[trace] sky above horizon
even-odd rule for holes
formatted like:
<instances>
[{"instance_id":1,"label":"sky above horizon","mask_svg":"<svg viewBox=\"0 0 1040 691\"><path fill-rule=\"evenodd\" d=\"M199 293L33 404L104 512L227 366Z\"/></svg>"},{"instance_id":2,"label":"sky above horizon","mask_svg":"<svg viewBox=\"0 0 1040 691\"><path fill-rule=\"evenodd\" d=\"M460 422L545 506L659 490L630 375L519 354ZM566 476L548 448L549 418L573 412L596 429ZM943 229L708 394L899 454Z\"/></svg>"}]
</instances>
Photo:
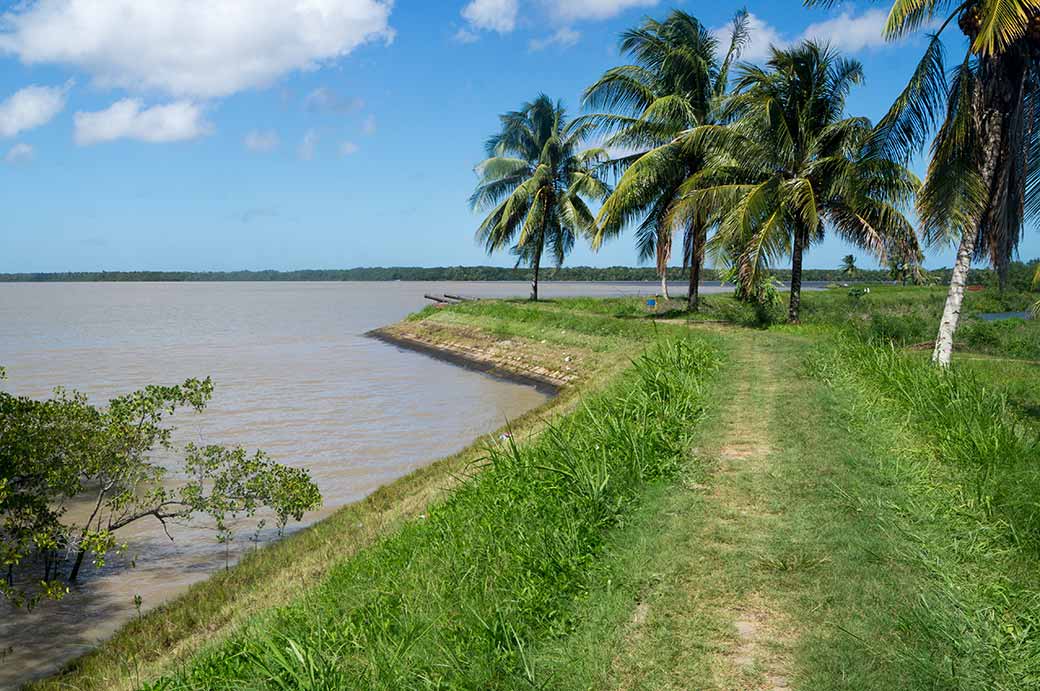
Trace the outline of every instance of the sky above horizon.
<instances>
[{"instance_id":1,"label":"sky above horizon","mask_svg":"<svg viewBox=\"0 0 1040 691\"><path fill-rule=\"evenodd\" d=\"M472 236L480 218L467 207L485 138L497 129L497 116L545 92L579 115L581 91L609 67L620 64L617 35L648 16L662 18L675 6L722 31L742 4L619 0L396 0L147 0L34 0L0 3L0 197L5 212L0 272L345 268L359 266L513 264L507 252L488 257ZM921 36L886 45L880 35L885 6L851 3L828 9L807 9L795 0L751 1L752 41L742 58L760 62L771 44L783 45L808 37L824 40L863 62L867 81L848 98L849 114L879 118L912 71L924 45ZM630 233L593 252L579 241L567 265L637 265ZM807 267L834 267L851 251L864 267L874 264L866 254L831 237L808 253ZM1040 232L1028 226L1020 251L1024 260L1040 255ZM950 265L954 251L929 249L927 267ZM959 34L950 31L948 61L964 53ZM924 158L913 167L923 175Z\"/></svg>"}]
</instances>

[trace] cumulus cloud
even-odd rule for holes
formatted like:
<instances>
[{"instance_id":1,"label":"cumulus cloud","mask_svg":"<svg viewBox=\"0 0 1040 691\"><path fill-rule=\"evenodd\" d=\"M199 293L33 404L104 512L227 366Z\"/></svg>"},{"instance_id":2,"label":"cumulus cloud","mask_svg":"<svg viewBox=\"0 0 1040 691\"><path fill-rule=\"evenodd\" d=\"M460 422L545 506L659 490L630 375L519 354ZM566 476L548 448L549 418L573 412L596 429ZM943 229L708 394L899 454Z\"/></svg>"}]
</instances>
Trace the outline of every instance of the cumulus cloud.
<instances>
[{"instance_id":1,"label":"cumulus cloud","mask_svg":"<svg viewBox=\"0 0 1040 691\"><path fill-rule=\"evenodd\" d=\"M567 27L563 27L552 34L544 37L530 40L528 45L530 50L535 51L539 51L552 46L568 47L577 43L580 38L581 34L574 30Z\"/></svg>"},{"instance_id":2,"label":"cumulus cloud","mask_svg":"<svg viewBox=\"0 0 1040 691\"><path fill-rule=\"evenodd\" d=\"M639 7L649 7L657 5L660 0L526 0L522 3L518 0L469 0L460 13L467 24L454 34L454 40L461 43L470 43L479 39L479 31L493 31L503 34L512 32L522 20L527 25L547 23L557 31L545 37L532 39L529 43L530 50L540 50L553 45L560 46L574 45L580 35L572 26L574 22L589 20L602 20L614 17L626 10Z\"/></svg>"},{"instance_id":3,"label":"cumulus cloud","mask_svg":"<svg viewBox=\"0 0 1040 691\"><path fill-rule=\"evenodd\" d=\"M351 155L355 153L359 150L359 146L351 141L345 141L341 143L339 150L341 156L347 156Z\"/></svg>"},{"instance_id":4,"label":"cumulus cloud","mask_svg":"<svg viewBox=\"0 0 1040 691\"><path fill-rule=\"evenodd\" d=\"M6 99L0 102L0 137L12 137L23 131L31 129L47 123L61 111L65 105L67 92L72 84L67 84L62 87L28 86L16 92Z\"/></svg>"},{"instance_id":5,"label":"cumulus cloud","mask_svg":"<svg viewBox=\"0 0 1040 691\"><path fill-rule=\"evenodd\" d=\"M202 109L194 103L182 101L145 108L140 99L126 98L113 103L109 108L99 111L74 113L75 142L82 146L122 139L130 139L153 143L171 142L194 139L210 132L213 128L204 119Z\"/></svg>"},{"instance_id":6,"label":"cumulus cloud","mask_svg":"<svg viewBox=\"0 0 1040 691\"><path fill-rule=\"evenodd\" d=\"M832 18L810 24L799 35L787 36L754 14L749 14L750 41L741 54L741 59L752 62L762 61L770 56L770 47L784 48L805 40L815 40L822 43L828 43L836 49L850 53L857 52L867 48L880 47L886 43L881 33L886 20L886 13L879 9L869 9L858 16L847 10ZM713 30L723 50L728 46L730 26L726 25Z\"/></svg>"},{"instance_id":7,"label":"cumulus cloud","mask_svg":"<svg viewBox=\"0 0 1040 691\"><path fill-rule=\"evenodd\" d=\"M319 139L318 133L311 129L306 132L303 137L300 144L297 149L297 155L302 160L312 160L315 155L317 146Z\"/></svg>"},{"instance_id":8,"label":"cumulus cloud","mask_svg":"<svg viewBox=\"0 0 1040 691\"><path fill-rule=\"evenodd\" d=\"M501 33L508 33L515 28L518 11L518 0L472 0L463 8L461 15L474 29L491 30Z\"/></svg>"},{"instance_id":9,"label":"cumulus cloud","mask_svg":"<svg viewBox=\"0 0 1040 691\"><path fill-rule=\"evenodd\" d=\"M625 11L634 8L656 6L659 0L567 0L556 2L543 1L552 15L560 21L565 22L571 22L581 20L602 20L612 18Z\"/></svg>"},{"instance_id":10,"label":"cumulus cloud","mask_svg":"<svg viewBox=\"0 0 1040 691\"><path fill-rule=\"evenodd\" d=\"M473 31L466 28L459 28L453 36L453 38L457 43L468 44L473 43L479 40L479 35Z\"/></svg>"},{"instance_id":11,"label":"cumulus cloud","mask_svg":"<svg viewBox=\"0 0 1040 691\"><path fill-rule=\"evenodd\" d=\"M358 111L364 108L365 102L361 97L347 97L328 87L319 87L310 92L304 99L304 104L307 109L316 112L322 112L349 113Z\"/></svg>"},{"instance_id":12,"label":"cumulus cloud","mask_svg":"<svg viewBox=\"0 0 1040 691\"><path fill-rule=\"evenodd\" d=\"M812 39L822 42L828 42L834 47L847 52L856 52L867 48L880 47L886 43L882 34L883 28L887 20L887 15L882 9L871 9L858 16L846 11L835 17L821 22L811 24L802 34L802 39Z\"/></svg>"},{"instance_id":13,"label":"cumulus cloud","mask_svg":"<svg viewBox=\"0 0 1040 691\"><path fill-rule=\"evenodd\" d=\"M243 143L246 149L253 152L264 153L272 151L278 147L280 140L277 133L272 130L260 131L262 130L252 130L246 134Z\"/></svg>"},{"instance_id":14,"label":"cumulus cloud","mask_svg":"<svg viewBox=\"0 0 1040 691\"><path fill-rule=\"evenodd\" d=\"M206 98L225 96L248 88L263 87L291 71L310 69L343 56L368 41L392 41L393 31L388 24L393 0L221 0L217 3L170 0L38 0L14 3L0 18L0 52L13 54L26 64L51 63L68 65L90 73L99 85L137 90L158 90L180 97Z\"/></svg>"},{"instance_id":15,"label":"cumulus cloud","mask_svg":"<svg viewBox=\"0 0 1040 691\"><path fill-rule=\"evenodd\" d=\"M31 145L24 143L16 143L5 154L3 159L6 164L13 164L26 163L31 161L35 156L35 150Z\"/></svg>"}]
</instances>

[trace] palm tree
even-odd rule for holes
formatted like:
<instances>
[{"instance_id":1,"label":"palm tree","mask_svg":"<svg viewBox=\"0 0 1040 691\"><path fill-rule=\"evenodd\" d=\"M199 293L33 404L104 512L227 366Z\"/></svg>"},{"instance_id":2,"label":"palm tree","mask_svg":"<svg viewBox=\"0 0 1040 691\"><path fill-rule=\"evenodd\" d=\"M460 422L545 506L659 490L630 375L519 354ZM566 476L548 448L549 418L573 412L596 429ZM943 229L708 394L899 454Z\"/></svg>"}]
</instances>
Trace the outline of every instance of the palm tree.
<instances>
[{"instance_id":1,"label":"palm tree","mask_svg":"<svg viewBox=\"0 0 1040 691\"><path fill-rule=\"evenodd\" d=\"M589 122L569 122L563 105L542 94L533 101L522 105L520 109L500 116L501 130L487 140L486 147L488 158L476 167L479 183L470 200L472 208L489 212L478 228L477 239L484 244L489 253L511 246L520 263L527 263L533 270L530 300L538 300L539 273L543 252L550 251L556 267L561 266L578 233L596 235L595 218L583 199L603 199L610 190L594 171L607 157L604 149L579 150L593 127Z\"/></svg>"},{"instance_id":2,"label":"palm tree","mask_svg":"<svg viewBox=\"0 0 1040 691\"><path fill-rule=\"evenodd\" d=\"M895 156L907 160L923 147L942 113L942 123L930 149L932 156L917 207L925 239L932 244L951 241L958 242L956 260L932 358L943 367L949 364L971 260L987 258L997 271L1003 288L1009 264L1017 249L1026 217L1036 218L1040 209L1040 4L1035 0L966 0L958 5L945 0L894 0L885 29L886 37L899 38L941 20L912 76L879 126L879 144ZM966 39L966 49L947 83L942 35L955 20ZM832 4L834 0L807 0L808 4Z\"/></svg>"},{"instance_id":3,"label":"palm tree","mask_svg":"<svg viewBox=\"0 0 1040 691\"><path fill-rule=\"evenodd\" d=\"M854 255L848 254L843 257L842 261L842 265L839 270L845 275L851 277L855 276L858 270L858 268L855 263L856 259Z\"/></svg>"},{"instance_id":4,"label":"palm tree","mask_svg":"<svg viewBox=\"0 0 1040 691\"><path fill-rule=\"evenodd\" d=\"M773 49L766 68L742 64L732 96L727 98L719 116L732 124L700 126L684 137L691 145L709 153L709 165L683 185L681 205L710 210L720 222L715 242L722 247L736 248L739 280L751 290L771 261L790 254L792 270L788 321L798 322L803 255L810 244L821 240L828 225L843 239L884 259L888 245L917 246L913 228L901 210L911 202L920 182L907 168L871 147L873 129L868 119L844 116L847 92L862 80L861 65L811 41L788 50Z\"/></svg>"},{"instance_id":5,"label":"palm tree","mask_svg":"<svg viewBox=\"0 0 1040 691\"><path fill-rule=\"evenodd\" d=\"M673 213L681 185L703 165L701 159L676 140L686 130L710 122L713 99L725 93L730 65L747 39L747 12L737 14L727 55L720 61L717 56L718 41L696 18L674 9L663 22L647 18L640 27L623 32L619 50L632 58L633 63L612 68L585 91L585 105L605 111L584 116L608 134L606 146L633 152L609 162L612 169L622 174L616 188L599 212L600 229L592 244L598 248L605 238L616 236L628 225L637 222L636 243L641 262L655 257L663 294L667 298L667 265L671 257L673 233L684 230L683 267L690 269L688 308L695 311L698 304L698 287L709 225L706 215L693 208L683 215Z\"/></svg>"}]
</instances>

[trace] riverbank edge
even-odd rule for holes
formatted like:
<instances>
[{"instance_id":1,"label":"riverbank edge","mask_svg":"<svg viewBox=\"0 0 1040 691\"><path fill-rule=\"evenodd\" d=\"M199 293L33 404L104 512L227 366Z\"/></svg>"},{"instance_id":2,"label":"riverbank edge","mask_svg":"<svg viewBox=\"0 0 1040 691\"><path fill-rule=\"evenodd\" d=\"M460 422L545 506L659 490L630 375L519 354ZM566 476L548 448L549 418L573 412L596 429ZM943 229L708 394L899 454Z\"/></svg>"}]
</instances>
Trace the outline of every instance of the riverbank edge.
<instances>
[{"instance_id":1,"label":"riverbank edge","mask_svg":"<svg viewBox=\"0 0 1040 691\"><path fill-rule=\"evenodd\" d=\"M553 376L530 371L535 365L522 367L513 362L494 358L485 353L481 357L470 351L464 350L449 342L433 340L422 340L394 331L398 324L391 327L381 327L363 334L368 337L402 349L418 352L435 359L441 360L465 369L478 372L514 383L531 386L544 393L554 396L571 383Z\"/></svg>"},{"instance_id":2,"label":"riverbank edge","mask_svg":"<svg viewBox=\"0 0 1040 691\"><path fill-rule=\"evenodd\" d=\"M430 505L448 495L461 482L465 470L484 455L487 442L508 432L518 444L526 444L539 434L549 420L572 411L584 395L606 387L630 365L632 357L646 345L638 342L605 356L601 366L585 377L561 387L500 363L496 368L445 348L422 347L382 340L492 376L505 377L552 392L552 399L477 439L453 455L434 460L383 486L361 500L340 507L333 514L278 541L250 553L227 571L217 572L164 604L123 625L115 634L89 652L68 662L57 672L25 683L23 689L52 690L75 688L82 691L130 691L182 664L200 649L230 635L255 612L288 603L300 590L319 581L335 564L393 534L403 523L425 512ZM397 324L375 330L385 334Z\"/></svg>"}]
</instances>

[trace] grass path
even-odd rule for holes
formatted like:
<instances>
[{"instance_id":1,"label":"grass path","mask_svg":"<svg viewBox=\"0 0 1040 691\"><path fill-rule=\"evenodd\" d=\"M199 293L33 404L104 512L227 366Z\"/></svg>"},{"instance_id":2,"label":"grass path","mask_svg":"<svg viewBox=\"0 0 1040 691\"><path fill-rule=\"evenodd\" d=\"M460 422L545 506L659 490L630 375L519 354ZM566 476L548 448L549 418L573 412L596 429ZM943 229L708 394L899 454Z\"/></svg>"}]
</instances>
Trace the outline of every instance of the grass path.
<instances>
[{"instance_id":1,"label":"grass path","mask_svg":"<svg viewBox=\"0 0 1040 691\"><path fill-rule=\"evenodd\" d=\"M901 604L914 595L920 577L902 558L906 538L886 529L886 511L902 502L902 489L884 470L877 452L890 442L883 429L870 441L850 429L845 416L850 402L805 371L805 362L813 347L809 340L793 334L699 326L719 334L728 344L729 361L722 375L717 409L694 453L708 472L661 497L654 517L632 532L628 577L640 583L624 615L616 618L610 678L588 687L640 690L718 689L755 691L932 688L912 679L899 660L886 654L886 641L899 636Z\"/></svg>"},{"instance_id":2,"label":"grass path","mask_svg":"<svg viewBox=\"0 0 1040 691\"><path fill-rule=\"evenodd\" d=\"M790 673L791 647L797 636L790 619L774 596L776 588L763 580L760 563L767 560L782 513L770 488L771 478L779 472L776 463L775 421L782 416L782 398L789 388L793 354L777 347L775 338L760 332L702 327L717 333L728 343L728 359L713 418L705 427L702 446L694 451L693 475L684 485L658 499L656 515L634 529L628 545L621 548L630 552L628 578L637 582L635 600L617 625L610 678L596 681L609 689L791 689ZM696 475L698 469L707 469L706 476Z\"/></svg>"}]
</instances>

